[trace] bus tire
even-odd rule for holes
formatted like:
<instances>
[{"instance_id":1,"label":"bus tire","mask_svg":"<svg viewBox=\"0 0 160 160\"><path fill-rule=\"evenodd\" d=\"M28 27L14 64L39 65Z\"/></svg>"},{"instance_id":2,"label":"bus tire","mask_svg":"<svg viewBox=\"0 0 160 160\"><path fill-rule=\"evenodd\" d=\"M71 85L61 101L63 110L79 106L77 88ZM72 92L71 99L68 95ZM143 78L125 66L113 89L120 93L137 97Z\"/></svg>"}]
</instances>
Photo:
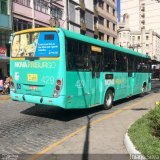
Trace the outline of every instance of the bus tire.
<instances>
[{"instance_id":1,"label":"bus tire","mask_svg":"<svg viewBox=\"0 0 160 160\"><path fill-rule=\"evenodd\" d=\"M104 101L104 109L107 110L111 108L112 108L113 101L114 95L113 91L112 90L108 90L106 93Z\"/></svg>"}]
</instances>

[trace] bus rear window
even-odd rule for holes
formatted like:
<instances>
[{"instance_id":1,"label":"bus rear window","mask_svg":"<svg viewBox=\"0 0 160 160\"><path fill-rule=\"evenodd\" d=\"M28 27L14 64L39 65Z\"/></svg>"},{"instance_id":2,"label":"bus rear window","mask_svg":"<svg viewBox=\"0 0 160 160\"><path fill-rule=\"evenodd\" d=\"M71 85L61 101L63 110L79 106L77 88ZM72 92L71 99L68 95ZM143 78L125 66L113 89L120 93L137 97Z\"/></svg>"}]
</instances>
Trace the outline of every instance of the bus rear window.
<instances>
[{"instance_id":1,"label":"bus rear window","mask_svg":"<svg viewBox=\"0 0 160 160\"><path fill-rule=\"evenodd\" d=\"M15 36L13 41L12 50L12 57L58 57L59 55L59 38L57 32L29 32L31 33L26 33L18 35Z\"/></svg>"},{"instance_id":2,"label":"bus rear window","mask_svg":"<svg viewBox=\"0 0 160 160\"><path fill-rule=\"evenodd\" d=\"M47 40L54 40L54 35L52 34L46 34L45 36L44 34L44 39Z\"/></svg>"}]
</instances>

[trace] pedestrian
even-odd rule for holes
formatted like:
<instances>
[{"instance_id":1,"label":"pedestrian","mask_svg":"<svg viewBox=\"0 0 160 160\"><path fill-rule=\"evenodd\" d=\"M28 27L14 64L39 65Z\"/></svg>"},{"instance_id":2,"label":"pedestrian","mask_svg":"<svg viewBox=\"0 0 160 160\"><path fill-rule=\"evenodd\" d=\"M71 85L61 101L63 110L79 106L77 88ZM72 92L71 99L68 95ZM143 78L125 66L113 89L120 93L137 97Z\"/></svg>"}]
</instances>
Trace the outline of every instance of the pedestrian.
<instances>
[{"instance_id":1,"label":"pedestrian","mask_svg":"<svg viewBox=\"0 0 160 160\"><path fill-rule=\"evenodd\" d=\"M2 94L9 94L10 88L10 77L7 76L3 86L3 89Z\"/></svg>"},{"instance_id":2,"label":"pedestrian","mask_svg":"<svg viewBox=\"0 0 160 160\"><path fill-rule=\"evenodd\" d=\"M0 79L0 94L2 92L4 88L3 85L3 80L1 76Z\"/></svg>"}]
</instances>

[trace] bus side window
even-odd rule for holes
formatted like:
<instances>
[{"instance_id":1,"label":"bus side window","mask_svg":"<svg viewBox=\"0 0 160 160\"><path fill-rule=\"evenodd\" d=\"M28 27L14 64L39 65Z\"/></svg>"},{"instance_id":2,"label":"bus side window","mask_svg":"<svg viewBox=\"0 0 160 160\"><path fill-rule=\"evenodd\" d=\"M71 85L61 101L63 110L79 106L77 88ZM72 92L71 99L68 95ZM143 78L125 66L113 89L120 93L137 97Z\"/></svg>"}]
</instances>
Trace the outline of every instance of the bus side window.
<instances>
[{"instance_id":1,"label":"bus side window","mask_svg":"<svg viewBox=\"0 0 160 160\"><path fill-rule=\"evenodd\" d=\"M142 58L138 57L136 57L135 60L135 68L137 72L142 72L142 65L143 61L142 63Z\"/></svg>"},{"instance_id":2,"label":"bus side window","mask_svg":"<svg viewBox=\"0 0 160 160\"><path fill-rule=\"evenodd\" d=\"M104 71L115 71L115 55L114 51L113 51L109 49L104 49L104 65L103 63L104 67L103 65Z\"/></svg>"},{"instance_id":3,"label":"bus side window","mask_svg":"<svg viewBox=\"0 0 160 160\"><path fill-rule=\"evenodd\" d=\"M67 38L66 41L66 58L67 70L74 70L75 69L74 54L74 50L73 45L74 47L74 41L71 39Z\"/></svg>"},{"instance_id":4,"label":"bus side window","mask_svg":"<svg viewBox=\"0 0 160 160\"><path fill-rule=\"evenodd\" d=\"M134 56L132 55L128 55L128 72L133 72L134 70Z\"/></svg>"},{"instance_id":5,"label":"bus side window","mask_svg":"<svg viewBox=\"0 0 160 160\"><path fill-rule=\"evenodd\" d=\"M77 41L78 47L76 47L77 50L75 58L76 68L76 69L81 70L89 70L89 48L88 50L89 46L89 45L83 42Z\"/></svg>"},{"instance_id":6,"label":"bus side window","mask_svg":"<svg viewBox=\"0 0 160 160\"><path fill-rule=\"evenodd\" d=\"M119 52L116 52L116 63L117 61L116 67L116 71L120 71L125 72L127 71L127 66L128 68L127 63L128 63L127 60L127 55L123 53Z\"/></svg>"}]
</instances>

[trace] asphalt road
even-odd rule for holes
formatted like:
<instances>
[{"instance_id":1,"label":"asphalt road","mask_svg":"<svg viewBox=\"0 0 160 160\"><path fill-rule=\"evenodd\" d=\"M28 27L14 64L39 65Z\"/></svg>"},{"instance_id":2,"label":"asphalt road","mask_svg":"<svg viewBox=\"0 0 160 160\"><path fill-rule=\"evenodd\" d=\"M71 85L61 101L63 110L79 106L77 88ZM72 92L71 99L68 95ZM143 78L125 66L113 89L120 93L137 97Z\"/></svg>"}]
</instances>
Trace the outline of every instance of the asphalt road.
<instances>
[{"instance_id":1,"label":"asphalt road","mask_svg":"<svg viewBox=\"0 0 160 160\"><path fill-rule=\"evenodd\" d=\"M160 81L152 81L152 91L143 97L139 96L135 96L131 98L121 100L114 103L114 107L110 110L104 111L101 106L96 108L81 110L64 110L59 108L55 108L47 106L36 106L32 104L28 103L23 103L15 101L10 100L2 101L0 103L0 154L34 154L41 150L50 144L55 142L61 139L69 134L73 132L78 128L87 124L89 117L93 121L103 116L114 112L120 108L124 107L124 106L133 104L133 103L137 102L143 98L147 98L156 93L160 91Z\"/></svg>"}]
</instances>

